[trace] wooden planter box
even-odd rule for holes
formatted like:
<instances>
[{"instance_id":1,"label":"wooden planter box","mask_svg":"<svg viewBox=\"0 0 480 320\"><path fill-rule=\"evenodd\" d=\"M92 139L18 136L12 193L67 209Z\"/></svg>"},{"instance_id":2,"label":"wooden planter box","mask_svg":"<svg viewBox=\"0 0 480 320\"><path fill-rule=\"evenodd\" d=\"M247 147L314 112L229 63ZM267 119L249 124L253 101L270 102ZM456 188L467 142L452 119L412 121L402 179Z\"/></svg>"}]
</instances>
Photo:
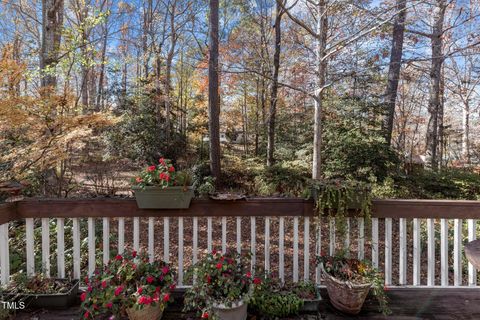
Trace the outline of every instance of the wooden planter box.
<instances>
[{"instance_id":1,"label":"wooden planter box","mask_svg":"<svg viewBox=\"0 0 480 320\"><path fill-rule=\"evenodd\" d=\"M68 308L76 303L79 285L79 280L77 279L71 281L71 288L67 292L63 293L42 294L42 293L28 293L23 294L21 293L11 294L7 292L2 296L5 301L14 301L18 302L23 301L25 305L25 308L41 308L64 309ZM59 280L69 281L65 279L61 279Z\"/></svg>"},{"instance_id":2,"label":"wooden planter box","mask_svg":"<svg viewBox=\"0 0 480 320\"><path fill-rule=\"evenodd\" d=\"M188 209L191 201L194 196L194 192L192 187L170 187L164 188L151 186L149 187L141 188L137 187L131 188L135 191L135 196L138 207L142 209Z\"/></svg>"},{"instance_id":3,"label":"wooden planter box","mask_svg":"<svg viewBox=\"0 0 480 320\"><path fill-rule=\"evenodd\" d=\"M304 303L301 309L300 308L300 312L317 312L319 309L320 304L322 300L319 289L317 287L316 290L316 299L303 299Z\"/></svg>"}]
</instances>

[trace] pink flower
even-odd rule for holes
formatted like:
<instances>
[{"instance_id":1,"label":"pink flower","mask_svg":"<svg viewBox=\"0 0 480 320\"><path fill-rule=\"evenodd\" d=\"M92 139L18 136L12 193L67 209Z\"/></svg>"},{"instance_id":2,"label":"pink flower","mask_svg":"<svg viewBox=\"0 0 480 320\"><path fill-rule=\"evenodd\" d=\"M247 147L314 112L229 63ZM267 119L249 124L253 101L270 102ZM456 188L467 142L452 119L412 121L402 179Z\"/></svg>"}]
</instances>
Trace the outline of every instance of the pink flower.
<instances>
[{"instance_id":1,"label":"pink flower","mask_svg":"<svg viewBox=\"0 0 480 320\"><path fill-rule=\"evenodd\" d=\"M137 252L135 251L132 252L132 256L134 259L137 255Z\"/></svg>"},{"instance_id":2,"label":"pink flower","mask_svg":"<svg viewBox=\"0 0 480 320\"><path fill-rule=\"evenodd\" d=\"M143 292L143 288L141 287L139 287L137 291L138 294L141 294Z\"/></svg>"},{"instance_id":3,"label":"pink flower","mask_svg":"<svg viewBox=\"0 0 480 320\"><path fill-rule=\"evenodd\" d=\"M93 288L90 286L88 286L87 290L88 292L92 292Z\"/></svg>"},{"instance_id":4,"label":"pink flower","mask_svg":"<svg viewBox=\"0 0 480 320\"><path fill-rule=\"evenodd\" d=\"M177 287L175 286L177 285L174 284L170 285L169 289L170 287L170 290L173 290Z\"/></svg>"},{"instance_id":5,"label":"pink flower","mask_svg":"<svg viewBox=\"0 0 480 320\"><path fill-rule=\"evenodd\" d=\"M80 299L83 303L86 299L86 294L87 296L86 292L83 292L80 297Z\"/></svg>"},{"instance_id":6,"label":"pink flower","mask_svg":"<svg viewBox=\"0 0 480 320\"><path fill-rule=\"evenodd\" d=\"M215 251L214 249L212 252L212 255L216 255L217 253L216 249Z\"/></svg>"},{"instance_id":7,"label":"pink flower","mask_svg":"<svg viewBox=\"0 0 480 320\"><path fill-rule=\"evenodd\" d=\"M89 311L86 311L84 314L84 318L89 318L90 314Z\"/></svg>"},{"instance_id":8,"label":"pink flower","mask_svg":"<svg viewBox=\"0 0 480 320\"><path fill-rule=\"evenodd\" d=\"M159 163L163 165L165 165L165 160L163 157L159 159Z\"/></svg>"},{"instance_id":9,"label":"pink flower","mask_svg":"<svg viewBox=\"0 0 480 320\"><path fill-rule=\"evenodd\" d=\"M136 177L135 181L138 183L140 183L144 180L142 178L138 177Z\"/></svg>"},{"instance_id":10,"label":"pink flower","mask_svg":"<svg viewBox=\"0 0 480 320\"><path fill-rule=\"evenodd\" d=\"M121 295L119 294L123 291L123 287L121 286L120 286L116 288L114 292L115 296Z\"/></svg>"},{"instance_id":11,"label":"pink flower","mask_svg":"<svg viewBox=\"0 0 480 320\"><path fill-rule=\"evenodd\" d=\"M170 300L170 296L168 293L164 295L163 298L163 302L168 302Z\"/></svg>"},{"instance_id":12,"label":"pink flower","mask_svg":"<svg viewBox=\"0 0 480 320\"><path fill-rule=\"evenodd\" d=\"M113 305L112 302L108 302L106 305L107 308L112 308Z\"/></svg>"},{"instance_id":13,"label":"pink flower","mask_svg":"<svg viewBox=\"0 0 480 320\"><path fill-rule=\"evenodd\" d=\"M152 172L156 170L156 166L154 165L152 165L148 167L147 170L148 172Z\"/></svg>"},{"instance_id":14,"label":"pink flower","mask_svg":"<svg viewBox=\"0 0 480 320\"><path fill-rule=\"evenodd\" d=\"M89 282L89 280L88 275L87 278L86 276L84 280L87 285Z\"/></svg>"},{"instance_id":15,"label":"pink flower","mask_svg":"<svg viewBox=\"0 0 480 320\"><path fill-rule=\"evenodd\" d=\"M162 272L164 275L168 273L169 271L169 267L168 266L164 266L162 269Z\"/></svg>"},{"instance_id":16,"label":"pink flower","mask_svg":"<svg viewBox=\"0 0 480 320\"><path fill-rule=\"evenodd\" d=\"M247 272L246 275L247 278L251 278L252 275L251 272Z\"/></svg>"},{"instance_id":17,"label":"pink flower","mask_svg":"<svg viewBox=\"0 0 480 320\"><path fill-rule=\"evenodd\" d=\"M154 277L152 276L148 276L146 279L146 281L150 284L154 281Z\"/></svg>"},{"instance_id":18,"label":"pink flower","mask_svg":"<svg viewBox=\"0 0 480 320\"><path fill-rule=\"evenodd\" d=\"M104 281L106 280L102 281L101 285L103 289L105 289L107 285L106 281Z\"/></svg>"}]
</instances>

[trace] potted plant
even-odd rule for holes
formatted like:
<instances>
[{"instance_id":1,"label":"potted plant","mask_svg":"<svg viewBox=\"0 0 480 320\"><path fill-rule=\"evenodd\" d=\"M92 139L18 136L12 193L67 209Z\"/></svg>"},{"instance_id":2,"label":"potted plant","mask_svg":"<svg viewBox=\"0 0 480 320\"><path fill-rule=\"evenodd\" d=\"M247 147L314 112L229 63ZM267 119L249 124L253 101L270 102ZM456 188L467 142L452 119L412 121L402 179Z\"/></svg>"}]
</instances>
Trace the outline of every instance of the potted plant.
<instances>
[{"instance_id":1,"label":"potted plant","mask_svg":"<svg viewBox=\"0 0 480 320\"><path fill-rule=\"evenodd\" d=\"M221 320L245 320L247 316L247 305L251 292L252 275L248 270L248 257L237 255L239 254L222 254L214 251L208 254L194 265L190 267L187 273L187 278L193 279L193 286L186 292L185 299L185 310L190 311L192 310L201 312L202 318L215 317ZM253 282L258 284L261 280L254 277Z\"/></svg>"},{"instance_id":2,"label":"potted plant","mask_svg":"<svg viewBox=\"0 0 480 320\"><path fill-rule=\"evenodd\" d=\"M321 298L320 293L317 287L314 282L308 281L300 281L300 282L293 284L289 287L289 291L290 291L300 298L304 302L300 310L302 312L314 312L318 311L320 303L322 299Z\"/></svg>"},{"instance_id":3,"label":"potted plant","mask_svg":"<svg viewBox=\"0 0 480 320\"><path fill-rule=\"evenodd\" d=\"M359 313L368 294L371 288L378 301L380 312L386 315L390 313L387 303L387 299L384 290L384 281L381 274L367 262L352 258L346 258L342 256L321 256L316 259L321 268L323 279L325 283L330 300L334 307L343 312L350 314L357 314Z\"/></svg>"},{"instance_id":4,"label":"potted plant","mask_svg":"<svg viewBox=\"0 0 480 320\"><path fill-rule=\"evenodd\" d=\"M159 163L148 167L137 176L133 181L133 188L138 207L142 209L180 209L189 207L191 200L194 196L194 192L191 183L191 177L189 173L185 171L177 172L170 160L160 158Z\"/></svg>"},{"instance_id":5,"label":"potted plant","mask_svg":"<svg viewBox=\"0 0 480 320\"><path fill-rule=\"evenodd\" d=\"M161 319L165 306L170 300L170 292L175 286L173 273L168 264L161 261L150 262L145 254L138 255L134 250L131 254L123 255L118 255L107 263L102 270L97 270L92 278L86 278L87 289L81 296L83 315L83 319L96 319L113 315L120 318L127 315L130 320L150 319L155 320Z\"/></svg>"},{"instance_id":6,"label":"potted plant","mask_svg":"<svg viewBox=\"0 0 480 320\"><path fill-rule=\"evenodd\" d=\"M280 317L285 317L298 314L302 309L303 303L303 299L295 293L291 291L289 287L283 286L277 280L272 278L268 275L266 275L260 280L262 281L257 280L253 287L253 293L249 303L249 308L251 312L267 319L276 319Z\"/></svg>"},{"instance_id":7,"label":"potted plant","mask_svg":"<svg viewBox=\"0 0 480 320\"><path fill-rule=\"evenodd\" d=\"M50 278L46 277L42 274L36 274L30 277L23 273L17 273L12 277L12 281L5 287L1 291L2 301L8 301L23 304L24 307L35 308L43 307L52 308L67 308L75 303L78 291L79 284L79 280L68 279Z\"/></svg>"}]
</instances>

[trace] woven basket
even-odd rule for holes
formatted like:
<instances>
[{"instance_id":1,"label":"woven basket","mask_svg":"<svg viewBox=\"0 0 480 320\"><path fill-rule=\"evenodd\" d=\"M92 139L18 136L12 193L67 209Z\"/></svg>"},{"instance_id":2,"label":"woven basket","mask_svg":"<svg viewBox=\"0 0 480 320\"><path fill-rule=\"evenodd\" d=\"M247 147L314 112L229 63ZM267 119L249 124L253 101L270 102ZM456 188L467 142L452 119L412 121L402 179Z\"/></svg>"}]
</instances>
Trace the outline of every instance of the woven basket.
<instances>
[{"instance_id":1,"label":"woven basket","mask_svg":"<svg viewBox=\"0 0 480 320\"><path fill-rule=\"evenodd\" d=\"M159 320L162 318L163 312L165 307L164 304L158 303L157 302L155 306L150 305L146 305L141 309L136 309L135 307L127 309L127 314L129 319L132 320Z\"/></svg>"},{"instance_id":2,"label":"woven basket","mask_svg":"<svg viewBox=\"0 0 480 320\"><path fill-rule=\"evenodd\" d=\"M371 287L371 283L357 285L350 282L341 281L326 272L322 267L323 277L331 303L332 303L335 308L345 313L354 315L359 313L362 307Z\"/></svg>"}]
</instances>

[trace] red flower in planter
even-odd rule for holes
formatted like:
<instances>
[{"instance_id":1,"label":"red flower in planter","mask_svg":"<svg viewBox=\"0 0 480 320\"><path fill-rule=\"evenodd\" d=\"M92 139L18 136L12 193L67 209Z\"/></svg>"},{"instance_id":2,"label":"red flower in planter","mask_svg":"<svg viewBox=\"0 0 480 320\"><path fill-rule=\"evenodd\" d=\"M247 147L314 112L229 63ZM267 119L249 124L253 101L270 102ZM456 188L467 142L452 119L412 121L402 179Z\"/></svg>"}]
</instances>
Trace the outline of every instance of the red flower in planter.
<instances>
[{"instance_id":1,"label":"red flower in planter","mask_svg":"<svg viewBox=\"0 0 480 320\"><path fill-rule=\"evenodd\" d=\"M172 166L170 166L168 170L168 171L172 173L173 172L175 172L175 168Z\"/></svg>"},{"instance_id":2,"label":"red flower in planter","mask_svg":"<svg viewBox=\"0 0 480 320\"><path fill-rule=\"evenodd\" d=\"M203 319L208 319L209 318L209 314L207 312L203 312L203 313L201 317Z\"/></svg>"},{"instance_id":3,"label":"red flower in planter","mask_svg":"<svg viewBox=\"0 0 480 320\"><path fill-rule=\"evenodd\" d=\"M101 285L103 289L105 289L107 285L106 281L104 281L106 280L102 281Z\"/></svg>"},{"instance_id":4,"label":"red flower in planter","mask_svg":"<svg viewBox=\"0 0 480 320\"><path fill-rule=\"evenodd\" d=\"M88 292L92 292L93 288L90 286L88 286L87 290Z\"/></svg>"},{"instance_id":5,"label":"red flower in planter","mask_svg":"<svg viewBox=\"0 0 480 320\"><path fill-rule=\"evenodd\" d=\"M162 272L164 275L168 273L169 271L169 267L168 266L164 266L162 269Z\"/></svg>"},{"instance_id":6,"label":"red flower in planter","mask_svg":"<svg viewBox=\"0 0 480 320\"><path fill-rule=\"evenodd\" d=\"M216 266L217 269L221 269L223 265L221 264L223 263L217 263Z\"/></svg>"},{"instance_id":7,"label":"red flower in planter","mask_svg":"<svg viewBox=\"0 0 480 320\"><path fill-rule=\"evenodd\" d=\"M141 287L139 287L137 291L138 294L141 294L143 292L143 288Z\"/></svg>"},{"instance_id":8,"label":"red flower in planter","mask_svg":"<svg viewBox=\"0 0 480 320\"><path fill-rule=\"evenodd\" d=\"M138 183L140 183L144 180L142 178L138 177L136 177L135 181Z\"/></svg>"},{"instance_id":9,"label":"red flower in planter","mask_svg":"<svg viewBox=\"0 0 480 320\"><path fill-rule=\"evenodd\" d=\"M108 308L112 308L113 305L112 302L108 302L105 306Z\"/></svg>"},{"instance_id":10,"label":"red flower in planter","mask_svg":"<svg viewBox=\"0 0 480 320\"><path fill-rule=\"evenodd\" d=\"M146 279L147 283L151 284L154 280L154 277L152 276L148 276Z\"/></svg>"},{"instance_id":11,"label":"red flower in planter","mask_svg":"<svg viewBox=\"0 0 480 320\"><path fill-rule=\"evenodd\" d=\"M132 252L132 256L134 259L137 255L137 252L135 251Z\"/></svg>"},{"instance_id":12,"label":"red flower in planter","mask_svg":"<svg viewBox=\"0 0 480 320\"><path fill-rule=\"evenodd\" d=\"M170 290L173 290L177 287L175 286L177 285L173 284L171 285L170 286Z\"/></svg>"},{"instance_id":13,"label":"red flower in planter","mask_svg":"<svg viewBox=\"0 0 480 320\"><path fill-rule=\"evenodd\" d=\"M257 285L261 284L261 282L262 282L260 278L256 277L255 277L253 281L253 283Z\"/></svg>"},{"instance_id":14,"label":"red flower in planter","mask_svg":"<svg viewBox=\"0 0 480 320\"><path fill-rule=\"evenodd\" d=\"M246 275L247 278L251 278L252 275L251 272L247 272Z\"/></svg>"},{"instance_id":15,"label":"red flower in planter","mask_svg":"<svg viewBox=\"0 0 480 320\"><path fill-rule=\"evenodd\" d=\"M118 254L118 255L115 256L115 260L120 261L124 258L122 256Z\"/></svg>"},{"instance_id":16,"label":"red flower in planter","mask_svg":"<svg viewBox=\"0 0 480 320\"><path fill-rule=\"evenodd\" d=\"M115 296L121 295L119 294L123 291L123 287L121 286L120 286L116 288L114 292Z\"/></svg>"},{"instance_id":17,"label":"red flower in planter","mask_svg":"<svg viewBox=\"0 0 480 320\"><path fill-rule=\"evenodd\" d=\"M84 314L84 318L89 318L90 314L89 311L86 311Z\"/></svg>"},{"instance_id":18,"label":"red flower in planter","mask_svg":"<svg viewBox=\"0 0 480 320\"><path fill-rule=\"evenodd\" d=\"M170 300L170 296L168 293L164 295L163 298L163 302L168 302Z\"/></svg>"},{"instance_id":19,"label":"red flower in planter","mask_svg":"<svg viewBox=\"0 0 480 320\"><path fill-rule=\"evenodd\" d=\"M165 173L165 177L164 180L168 182L170 181L170 175L166 174Z\"/></svg>"},{"instance_id":20,"label":"red flower in planter","mask_svg":"<svg viewBox=\"0 0 480 320\"><path fill-rule=\"evenodd\" d=\"M80 297L80 299L83 303L86 299L86 294L87 296L86 292L83 292Z\"/></svg>"},{"instance_id":21,"label":"red flower in planter","mask_svg":"<svg viewBox=\"0 0 480 320\"><path fill-rule=\"evenodd\" d=\"M149 172L152 172L156 170L156 166L154 165L150 166L147 168L148 173Z\"/></svg>"},{"instance_id":22,"label":"red flower in planter","mask_svg":"<svg viewBox=\"0 0 480 320\"><path fill-rule=\"evenodd\" d=\"M165 165L165 160L163 157L159 159L159 163L163 165Z\"/></svg>"}]
</instances>

